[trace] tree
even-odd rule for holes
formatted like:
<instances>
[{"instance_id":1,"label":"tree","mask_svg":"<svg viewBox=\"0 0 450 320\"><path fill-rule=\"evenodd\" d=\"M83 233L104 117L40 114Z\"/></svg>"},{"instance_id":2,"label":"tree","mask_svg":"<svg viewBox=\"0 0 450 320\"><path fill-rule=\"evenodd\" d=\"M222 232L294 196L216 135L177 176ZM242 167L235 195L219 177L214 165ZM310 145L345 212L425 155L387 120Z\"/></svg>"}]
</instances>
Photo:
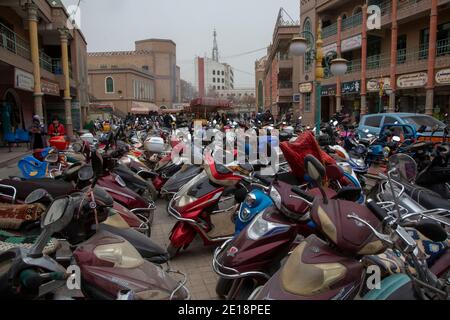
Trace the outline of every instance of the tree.
<instances>
[{"instance_id":1,"label":"tree","mask_svg":"<svg viewBox=\"0 0 450 320\"><path fill-rule=\"evenodd\" d=\"M181 80L181 98L182 102L189 102L198 96L198 92L195 89L193 85L189 82L182 79Z\"/></svg>"}]
</instances>

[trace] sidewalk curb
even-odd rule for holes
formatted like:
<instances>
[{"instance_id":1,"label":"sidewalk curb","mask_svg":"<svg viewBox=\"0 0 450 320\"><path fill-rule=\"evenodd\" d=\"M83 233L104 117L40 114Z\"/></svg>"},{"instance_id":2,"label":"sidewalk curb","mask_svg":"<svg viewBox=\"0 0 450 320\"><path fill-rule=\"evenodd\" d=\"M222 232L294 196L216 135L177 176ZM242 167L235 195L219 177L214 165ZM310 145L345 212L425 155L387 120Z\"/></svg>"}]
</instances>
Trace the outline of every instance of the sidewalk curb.
<instances>
[{"instance_id":1,"label":"sidewalk curb","mask_svg":"<svg viewBox=\"0 0 450 320\"><path fill-rule=\"evenodd\" d=\"M16 162L21 158L29 154L31 154L31 151L27 151L10 159L2 161L0 161L0 168L2 167L6 167Z\"/></svg>"}]
</instances>

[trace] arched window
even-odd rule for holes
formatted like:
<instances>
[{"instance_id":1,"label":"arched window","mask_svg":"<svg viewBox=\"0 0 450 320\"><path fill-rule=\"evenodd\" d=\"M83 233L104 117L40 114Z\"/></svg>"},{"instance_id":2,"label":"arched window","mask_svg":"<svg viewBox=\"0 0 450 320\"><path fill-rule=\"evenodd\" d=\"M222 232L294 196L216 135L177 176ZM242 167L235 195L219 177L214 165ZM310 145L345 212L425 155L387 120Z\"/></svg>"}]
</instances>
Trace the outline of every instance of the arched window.
<instances>
[{"instance_id":1,"label":"arched window","mask_svg":"<svg viewBox=\"0 0 450 320\"><path fill-rule=\"evenodd\" d=\"M303 25L303 30L307 32L313 32L310 18L306 18ZM312 61L309 57L305 55L304 71L307 72L311 71Z\"/></svg>"},{"instance_id":2,"label":"arched window","mask_svg":"<svg viewBox=\"0 0 450 320\"><path fill-rule=\"evenodd\" d=\"M114 81L112 77L107 77L105 80L105 85L106 93L114 93Z\"/></svg>"}]
</instances>

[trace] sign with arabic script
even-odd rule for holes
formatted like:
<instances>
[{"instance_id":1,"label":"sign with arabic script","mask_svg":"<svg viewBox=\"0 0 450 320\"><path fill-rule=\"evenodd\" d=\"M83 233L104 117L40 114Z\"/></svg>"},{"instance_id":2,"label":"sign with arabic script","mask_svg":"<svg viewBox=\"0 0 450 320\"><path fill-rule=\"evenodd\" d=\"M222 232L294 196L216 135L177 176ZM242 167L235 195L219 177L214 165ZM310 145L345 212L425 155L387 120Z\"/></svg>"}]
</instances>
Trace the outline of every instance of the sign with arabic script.
<instances>
[{"instance_id":1,"label":"sign with arabic script","mask_svg":"<svg viewBox=\"0 0 450 320\"><path fill-rule=\"evenodd\" d=\"M356 94L360 92L361 84L359 80L358 81L346 82L342 84L342 94Z\"/></svg>"}]
</instances>

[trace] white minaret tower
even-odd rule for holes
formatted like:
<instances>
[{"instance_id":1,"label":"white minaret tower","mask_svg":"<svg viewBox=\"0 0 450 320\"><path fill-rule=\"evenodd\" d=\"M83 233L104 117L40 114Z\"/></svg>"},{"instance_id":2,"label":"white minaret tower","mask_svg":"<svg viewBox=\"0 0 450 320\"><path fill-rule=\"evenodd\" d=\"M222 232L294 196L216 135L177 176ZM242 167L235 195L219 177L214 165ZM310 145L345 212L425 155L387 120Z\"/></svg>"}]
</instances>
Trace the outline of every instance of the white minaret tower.
<instances>
[{"instance_id":1,"label":"white minaret tower","mask_svg":"<svg viewBox=\"0 0 450 320\"><path fill-rule=\"evenodd\" d=\"M215 28L213 33L214 39L213 44L212 59L217 62L219 62L219 53L217 41L217 33Z\"/></svg>"}]
</instances>

